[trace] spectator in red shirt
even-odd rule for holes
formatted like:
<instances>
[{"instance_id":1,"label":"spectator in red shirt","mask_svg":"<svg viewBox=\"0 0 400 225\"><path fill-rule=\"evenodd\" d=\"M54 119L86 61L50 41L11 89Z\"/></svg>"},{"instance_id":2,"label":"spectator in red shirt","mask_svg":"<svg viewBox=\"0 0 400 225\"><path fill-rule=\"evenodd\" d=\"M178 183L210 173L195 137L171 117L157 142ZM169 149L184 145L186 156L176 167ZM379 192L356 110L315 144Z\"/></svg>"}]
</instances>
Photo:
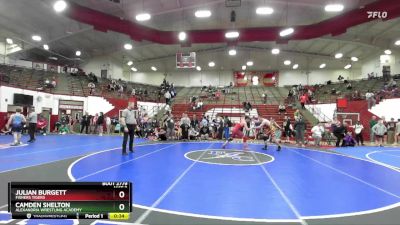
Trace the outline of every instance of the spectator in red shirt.
<instances>
[{"instance_id":1,"label":"spectator in red shirt","mask_svg":"<svg viewBox=\"0 0 400 225\"><path fill-rule=\"evenodd\" d=\"M300 97L300 101L302 109L305 109L305 103L307 102L307 98L309 98L304 94Z\"/></svg>"}]
</instances>

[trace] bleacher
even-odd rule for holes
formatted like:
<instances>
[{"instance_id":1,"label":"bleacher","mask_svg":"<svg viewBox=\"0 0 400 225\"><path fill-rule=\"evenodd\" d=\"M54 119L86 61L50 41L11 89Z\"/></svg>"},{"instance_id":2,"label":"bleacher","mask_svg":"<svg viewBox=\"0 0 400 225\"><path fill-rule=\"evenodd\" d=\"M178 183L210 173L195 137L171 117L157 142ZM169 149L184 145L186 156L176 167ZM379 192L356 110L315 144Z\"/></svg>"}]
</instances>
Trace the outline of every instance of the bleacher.
<instances>
[{"instance_id":1,"label":"bleacher","mask_svg":"<svg viewBox=\"0 0 400 225\"><path fill-rule=\"evenodd\" d=\"M347 89L345 83L343 82L328 84L323 85L317 88L315 94L315 98L317 101L317 103L328 103L335 102L337 98L342 97L350 97L357 89L363 98L365 98L365 94L367 90L374 91L372 92L380 91L384 85L383 79L372 79L368 80L364 79L362 80L357 80L349 81L352 85L352 89ZM336 89L336 94L331 94L332 89Z\"/></svg>"},{"instance_id":2,"label":"bleacher","mask_svg":"<svg viewBox=\"0 0 400 225\"><path fill-rule=\"evenodd\" d=\"M89 96L90 92L88 85L89 81L86 77L81 75L77 76L73 76L69 74L51 72L47 71L2 64L0 67L0 73L2 77L0 81L2 85L31 90L37 90L57 94L77 96ZM125 99L131 96L131 91L134 86L136 90L143 89L148 91L148 95L139 100L154 101L158 101L158 86L152 85L137 84L130 82L126 82L127 86L121 96L117 91L110 91L106 88L110 80L104 79L99 79L99 81L96 85L95 92L91 95L98 96L102 96L108 98L120 98ZM47 88L43 85L46 79L52 80L54 77L57 82L57 86L54 88ZM3 82L3 77L9 77L9 82ZM178 92L181 88L176 88Z\"/></svg>"}]
</instances>

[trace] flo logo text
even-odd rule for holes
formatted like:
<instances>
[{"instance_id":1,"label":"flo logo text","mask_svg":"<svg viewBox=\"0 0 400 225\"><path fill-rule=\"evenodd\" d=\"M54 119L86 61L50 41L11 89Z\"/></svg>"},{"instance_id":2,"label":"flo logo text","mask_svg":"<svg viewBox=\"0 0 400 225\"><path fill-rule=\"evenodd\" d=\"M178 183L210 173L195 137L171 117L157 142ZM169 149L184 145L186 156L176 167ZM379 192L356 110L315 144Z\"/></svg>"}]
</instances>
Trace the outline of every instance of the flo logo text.
<instances>
[{"instance_id":1,"label":"flo logo text","mask_svg":"<svg viewBox=\"0 0 400 225\"><path fill-rule=\"evenodd\" d=\"M368 17L369 18L373 19L377 18L382 19L388 18L386 17L388 16L386 11L367 11Z\"/></svg>"}]
</instances>

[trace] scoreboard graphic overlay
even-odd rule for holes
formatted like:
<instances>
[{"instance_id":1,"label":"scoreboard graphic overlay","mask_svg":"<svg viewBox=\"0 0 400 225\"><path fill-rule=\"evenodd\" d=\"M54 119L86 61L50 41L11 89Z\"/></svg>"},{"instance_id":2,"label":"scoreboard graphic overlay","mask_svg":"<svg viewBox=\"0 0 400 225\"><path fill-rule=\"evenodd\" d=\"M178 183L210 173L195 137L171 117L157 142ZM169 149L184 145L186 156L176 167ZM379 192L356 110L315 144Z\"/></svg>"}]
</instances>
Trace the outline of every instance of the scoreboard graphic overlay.
<instances>
[{"instance_id":1,"label":"scoreboard graphic overlay","mask_svg":"<svg viewBox=\"0 0 400 225\"><path fill-rule=\"evenodd\" d=\"M11 213L13 219L107 219L124 220L129 218L129 214L132 210L132 184L129 182L77 182L73 183L59 182L9 182L8 209Z\"/></svg>"}]
</instances>

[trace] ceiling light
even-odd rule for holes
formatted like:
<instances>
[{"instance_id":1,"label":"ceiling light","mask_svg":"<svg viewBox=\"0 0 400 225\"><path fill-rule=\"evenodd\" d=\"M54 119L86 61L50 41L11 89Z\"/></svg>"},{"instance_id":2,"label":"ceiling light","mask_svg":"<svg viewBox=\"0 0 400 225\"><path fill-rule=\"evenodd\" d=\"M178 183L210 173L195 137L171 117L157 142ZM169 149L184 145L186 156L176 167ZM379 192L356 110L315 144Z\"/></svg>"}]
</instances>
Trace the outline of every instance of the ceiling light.
<instances>
[{"instance_id":1,"label":"ceiling light","mask_svg":"<svg viewBox=\"0 0 400 225\"><path fill-rule=\"evenodd\" d=\"M229 55L233 56L237 54L237 51L234 49L230 49L232 50L229 50L228 54L229 52Z\"/></svg>"},{"instance_id":2,"label":"ceiling light","mask_svg":"<svg viewBox=\"0 0 400 225\"><path fill-rule=\"evenodd\" d=\"M207 10L199 10L195 12L195 16L198 18L206 18L211 16L211 11Z\"/></svg>"},{"instance_id":3,"label":"ceiling light","mask_svg":"<svg viewBox=\"0 0 400 225\"><path fill-rule=\"evenodd\" d=\"M129 50L131 50L133 46L131 44L127 43L128 44L124 44L124 49Z\"/></svg>"},{"instance_id":4,"label":"ceiling light","mask_svg":"<svg viewBox=\"0 0 400 225\"><path fill-rule=\"evenodd\" d=\"M246 65L242 65L241 69L242 67L242 70L246 70L247 66L246 68Z\"/></svg>"},{"instance_id":5,"label":"ceiling light","mask_svg":"<svg viewBox=\"0 0 400 225\"><path fill-rule=\"evenodd\" d=\"M351 57L351 60L355 62L357 62L359 59L356 57Z\"/></svg>"},{"instance_id":6,"label":"ceiling light","mask_svg":"<svg viewBox=\"0 0 400 225\"><path fill-rule=\"evenodd\" d=\"M151 70L156 71L157 71L157 68L155 66L151 66Z\"/></svg>"},{"instance_id":7,"label":"ceiling light","mask_svg":"<svg viewBox=\"0 0 400 225\"><path fill-rule=\"evenodd\" d=\"M261 15L269 15L273 13L274 12L273 8L269 7L258 7L256 10L256 14Z\"/></svg>"},{"instance_id":8,"label":"ceiling light","mask_svg":"<svg viewBox=\"0 0 400 225\"><path fill-rule=\"evenodd\" d=\"M53 9L57 12L61 12L65 10L67 6L67 3L63 0L58 0L60 1L56 1L53 5Z\"/></svg>"},{"instance_id":9,"label":"ceiling light","mask_svg":"<svg viewBox=\"0 0 400 225\"><path fill-rule=\"evenodd\" d=\"M281 51L277 48L275 48L271 50L271 53L275 55L279 54L280 52Z\"/></svg>"},{"instance_id":10,"label":"ceiling light","mask_svg":"<svg viewBox=\"0 0 400 225\"><path fill-rule=\"evenodd\" d=\"M77 50L79 51L76 51L76 54L75 52L76 56L81 56L81 51Z\"/></svg>"},{"instance_id":11,"label":"ceiling light","mask_svg":"<svg viewBox=\"0 0 400 225\"><path fill-rule=\"evenodd\" d=\"M196 70L199 71L201 71L201 67L200 66L196 66Z\"/></svg>"},{"instance_id":12,"label":"ceiling light","mask_svg":"<svg viewBox=\"0 0 400 225\"><path fill-rule=\"evenodd\" d=\"M349 69L353 66L351 64L347 64L344 68L345 69Z\"/></svg>"},{"instance_id":13,"label":"ceiling light","mask_svg":"<svg viewBox=\"0 0 400 225\"><path fill-rule=\"evenodd\" d=\"M235 31L230 31L226 33L225 32L225 37L228 38L235 38L239 37L239 32Z\"/></svg>"},{"instance_id":14,"label":"ceiling light","mask_svg":"<svg viewBox=\"0 0 400 225\"><path fill-rule=\"evenodd\" d=\"M342 58L343 56L343 54L341 53L337 53L336 55L335 53L335 58L338 59Z\"/></svg>"},{"instance_id":15,"label":"ceiling light","mask_svg":"<svg viewBox=\"0 0 400 225\"><path fill-rule=\"evenodd\" d=\"M134 63L132 61L128 61L127 64L129 66L130 66Z\"/></svg>"},{"instance_id":16,"label":"ceiling light","mask_svg":"<svg viewBox=\"0 0 400 225\"><path fill-rule=\"evenodd\" d=\"M42 40L41 36L37 35L33 35L32 38L32 40L37 41L41 41Z\"/></svg>"},{"instance_id":17,"label":"ceiling light","mask_svg":"<svg viewBox=\"0 0 400 225\"><path fill-rule=\"evenodd\" d=\"M387 55L393 54L392 53L392 51L388 49L383 52Z\"/></svg>"},{"instance_id":18,"label":"ceiling light","mask_svg":"<svg viewBox=\"0 0 400 225\"><path fill-rule=\"evenodd\" d=\"M13 40L10 38L6 38L6 43L11 45L12 43L13 45Z\"/></svg>"},{"instance_id":19,"label":"ceiling light","mask_svg":"<svg viewBox=\"0 0 400 225\"><path fill-rule=\"evenodd\" d=\"M254 65L253 61L249 61L245 64L248 66L253 66Z\"/></svg>"},{"instance_id":20,"label":"ceiling light","mask_svg":"<svg viewBox=\"0 0 400 225\"><path fill-rule=\"evenodd\" d=\"M287 36L293 33L294 31L294 29L292 28L289 28L285 29L280 32L280 36L282 37Z\"/></svg>"},{"instance_id":21,"label":"ceiling light","mask_svg":"<svg viewBox=\"0 0 400 225\"><path fill-rule=\"evenodd\" d=\"M291 61L289 60L285 60L284 63L284 65L290 65L291 63Z\"/></svg>"},{"instance_id":22,"label":"ceiling light","mask_svg":"<svg viewBox=\"0 0 400 225\"><path fill-rule=\"evenodd\" d=\"M182 41L186 40L187 34L184 32L179 32L178 37L179 40Z\"/></svg>"},{"instance_id":23,"label":"ceiling light","mask_svg":"<svg viewBox=\"0 0 400 225\"><path fill-rule=\"evenodd\" d=\"M345 7L341 4L329 4L325 6L325 11L330 12L339 12L343 10L344 8Z\"/></svg>"},{"instance_id":24,"label":"ceiling light","mask_svg":"<svg viewBox=\"0 0 400 225\"><path fill-rule=\"evenodd\" d=\"M137 68L133 67L131 67L131 70L135 72L137 72Z\"/></svg>"},{"instance_id":25,"label":"ceiling light","mask_svg":"<svg viewBox=\"0 0 400 225\"><path fill-rule=\"evenodd\" d=\"M322 69L326 67L326 64L324 63L320 65L320 66L318 67Z\"/></svg>"},{"instance_id":26,"label":"ceiling light","mask_svg":"<svg viewBox=\"0 0 400 225\"><path fill-rule=\"evenodd\" d=\"M45 50L49 50L49 46L46 44L44 44L43 47Z\"/></svg>"},{"instance_id":27,"label":"ceiling light","mask_svg":"<svg viewBox=\"0 0 400 225\"><path fill-rule=\"evenodd\" d=\"M151 15L147 13L139 13L141 14L137 14L135 18L136 18L137 21L146 21L151 19Z\"/></svg>"},{"instance_id":28,"label":"ceiling light","mask_svg":"<svg viewBox=\"0 0 400 225\"><path fill-rule=\"evenodd\" d=\"M300 66L298 64L294 64L292 68L295 69L296 69Z\"/></svg>"},{"instance_id":29,"label":"ceiling light","mask_svg":"<svg viewBox=\"0 0 400 225\"><path fill-rule=\"evenodd\" d=\"M208 63L209 68L210 67L214 67L215 65L216 64L212 61Z\"/></svg>"},{"instance_id":30,"label":"ceiling light","mask_svg":"<svg viewBox=\"0 0 400 225\"><path fill-rule=\"evenodd\" d=\"M400 46L400 40L397 40L394 44L398 46Z\"/></svg>"}]
</instances>

